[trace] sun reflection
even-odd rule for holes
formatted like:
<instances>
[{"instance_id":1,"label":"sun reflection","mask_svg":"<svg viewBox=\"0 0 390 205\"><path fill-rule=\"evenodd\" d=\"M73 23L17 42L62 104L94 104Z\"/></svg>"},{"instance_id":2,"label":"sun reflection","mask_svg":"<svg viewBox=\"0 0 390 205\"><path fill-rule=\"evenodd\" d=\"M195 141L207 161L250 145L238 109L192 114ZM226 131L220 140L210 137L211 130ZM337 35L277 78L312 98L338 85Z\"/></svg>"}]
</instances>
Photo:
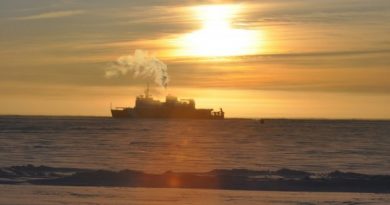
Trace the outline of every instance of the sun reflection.
<instances>
[{"instance_id":1,"label":"sun reflection","mask_svg":"<svg viewBox=\"0 0 390 205\"><path fill-rule=\"evenodd\" d=\"M242 8L242 6L236 5L214 5L210 6L198 6L193 8L194 11L197 17L202 23L202 29L190 33L180 38L178 43L181 48L177 55L194 56L230 56L254 54L258 51L259 43L262 43L261 33L258 31L232 28L231 22L237 15Z\"/></svg>"}]
</instances>

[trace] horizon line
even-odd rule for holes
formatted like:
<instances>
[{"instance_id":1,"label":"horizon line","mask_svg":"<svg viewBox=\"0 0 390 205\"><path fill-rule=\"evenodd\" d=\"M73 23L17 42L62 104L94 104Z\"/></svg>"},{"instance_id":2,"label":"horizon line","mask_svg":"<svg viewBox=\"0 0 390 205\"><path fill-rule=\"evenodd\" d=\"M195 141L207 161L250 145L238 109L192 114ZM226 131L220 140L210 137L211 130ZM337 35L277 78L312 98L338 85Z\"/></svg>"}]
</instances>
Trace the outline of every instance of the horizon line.
<instances>
[{"instance_id":1,"label":"horizon line","mask_svg":"<svg viewBox=\"0 0 390 205\"><path fill-rule=\"evenodd\" d=\"M330 120L352 121L390 121L390 118L346 118L348 117L342 118L337 118L317 117L226 117L225 120L327 120L332 121ZM55 117L82 118L113 118L109 115L59 115L41 114L43 115L37 114L0 114L0 117ZM157 118L139 118L142 120L159 119ZM164 120L178 120L176 119L161 119ZM140 119L136 119L134 120L138 120ZM128 119L131 120L133 119Z\"/></svg>"}]
</instances>

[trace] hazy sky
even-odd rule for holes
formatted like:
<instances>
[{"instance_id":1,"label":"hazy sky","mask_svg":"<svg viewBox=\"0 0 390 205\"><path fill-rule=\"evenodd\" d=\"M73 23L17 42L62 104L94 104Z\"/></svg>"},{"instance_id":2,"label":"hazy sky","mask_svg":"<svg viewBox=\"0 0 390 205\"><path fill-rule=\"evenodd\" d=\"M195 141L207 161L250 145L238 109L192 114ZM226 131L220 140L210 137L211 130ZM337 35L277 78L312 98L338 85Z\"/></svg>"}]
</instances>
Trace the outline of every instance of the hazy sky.
<instances>
[{"instance_id":1,"label":"hazy sky","mask_svg":"<svg viewBox=\"0 0 390 205\"><path fill-rule=\"evenodd\" d=\"M198 107L224 108L228 117L296 117L333 118L390 118L390 0L287 0L229 1L117 0L106 1L100 0L0 0L0 114L85 115L108 115L111 101L115 106L133 105L134 97L143 91L145 83L143 79L134 79L130 74L109 79L105 77L106 68L120 56L132 54L137 49L147 50L167 64L171 81L167 90L154 86L155 95L162 98L168 92L184 98L192 97L196 99ZM223 21L219 29L217 20Z\"/></svg>"}]
</instances>

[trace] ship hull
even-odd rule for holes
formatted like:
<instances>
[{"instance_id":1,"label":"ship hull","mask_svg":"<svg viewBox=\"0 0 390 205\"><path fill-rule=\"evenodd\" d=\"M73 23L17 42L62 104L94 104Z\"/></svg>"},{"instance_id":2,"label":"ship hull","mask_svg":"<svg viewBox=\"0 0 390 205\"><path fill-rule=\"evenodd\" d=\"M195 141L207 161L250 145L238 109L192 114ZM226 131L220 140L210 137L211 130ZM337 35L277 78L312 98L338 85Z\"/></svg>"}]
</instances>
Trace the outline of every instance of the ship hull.
<instances>
[{"instance_id":1,"label":"ship hull","mask_svg":"<svg viewBox=\"0 0 390 205\"><path fill-rule=\"evenodd\" d=\"M113 118L121 118L138 119L149 118L154 119L152 118L159 119L208 119L217 120L224 119L224 116L217 116L209 114L208 110L199 110L188 112L190 111L179 111L150 109L146 110L139 110L128 108L126 109L112 109L111 112Z\"/></svg>"}]
</instances>

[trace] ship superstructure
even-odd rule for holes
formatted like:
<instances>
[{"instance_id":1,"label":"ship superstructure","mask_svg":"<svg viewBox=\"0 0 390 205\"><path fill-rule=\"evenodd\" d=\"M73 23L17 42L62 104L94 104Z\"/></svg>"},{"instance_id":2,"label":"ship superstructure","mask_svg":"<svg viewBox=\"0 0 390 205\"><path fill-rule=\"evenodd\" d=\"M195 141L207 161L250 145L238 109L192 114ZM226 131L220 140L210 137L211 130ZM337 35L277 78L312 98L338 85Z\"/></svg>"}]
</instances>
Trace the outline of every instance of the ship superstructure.
<instances>
[{"instance_id":1,"label":"ship superstructure","mask_svg":"<svg viewBox=\"0 0 390 205\"><path fill-rule=\"evenodd\" d=\"M177 118L200 119L224 119L224 112L221 107L219 111L213 111L213 109L197 109L195 106L195 101L192 99L180 99L180 101L177 97L170 95L166 96L165 103L154 99L149 93L149 85L146 90L144 95L141 95L136 98L135 105L134 107L122 107L111 109L112 117L117 118Z\"/></svg>"}]
</instances>

